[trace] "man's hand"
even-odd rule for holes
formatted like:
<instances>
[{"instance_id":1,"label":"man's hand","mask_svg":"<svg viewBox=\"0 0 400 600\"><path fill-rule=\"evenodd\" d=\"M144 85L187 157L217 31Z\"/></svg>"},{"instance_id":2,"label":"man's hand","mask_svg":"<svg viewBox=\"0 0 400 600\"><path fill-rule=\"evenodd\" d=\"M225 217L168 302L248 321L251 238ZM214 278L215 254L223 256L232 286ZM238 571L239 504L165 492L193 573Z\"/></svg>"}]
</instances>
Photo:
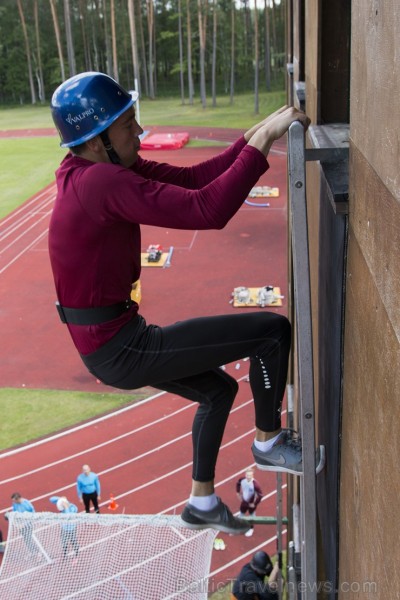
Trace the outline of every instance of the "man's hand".
<instances>
[{"instance_id":1,"label":"man's hand","mask_svg":"<svg viewBox=\"0 0 400 600\"><path fill-rule=\"evenodd\" d=\"M255 125L248 130L244 135L246 142L250 142L249 141L254 134L262 127L288 108L288 107L289 106L285 105L284 106L280 108L276 111Z\"/></svg>"},{"instance_id":2,"label":"man's hand","mask_svg":"<svg viewBox=\"0 0 400 600\"><path fill-rule=\"evenodd\" d=\"M270 119L266 119L264 124L261 125L248 141L248 144L258 149L266 157L268 154L273 142L283 136L287 131L292 123L295 121L301 122L306 130L310 124L310 120L304 112L300 111L293 107L288 107L273 114Z\"/></svg>"}]
</instances>

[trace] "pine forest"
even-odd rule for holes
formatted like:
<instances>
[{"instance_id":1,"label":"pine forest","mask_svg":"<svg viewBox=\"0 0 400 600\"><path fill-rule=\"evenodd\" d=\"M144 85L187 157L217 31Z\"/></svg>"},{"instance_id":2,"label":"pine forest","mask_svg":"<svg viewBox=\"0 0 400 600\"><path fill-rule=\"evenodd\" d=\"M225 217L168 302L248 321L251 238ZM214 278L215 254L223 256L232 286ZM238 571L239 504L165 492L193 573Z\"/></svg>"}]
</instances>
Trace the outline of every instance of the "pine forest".
<instances>
[{"instance_id":1,"label":"pine forest","mask_svg":"<svg viewBox=\"0 0 400 600\"><path fill-rule=\"evenodd\" d=\"M285 0L0 0L0 105L47 104L54 89L64 80L81 71L99 71L109 74L128 89L135 89L143 96L152 99L171 96L180 97L183 105L199 102L204 106L216 106L219 95L230 96L232 104L236 93L254 91L256 99L259 92L283 87L285 60Z\"/></svg>"}]
</instances>

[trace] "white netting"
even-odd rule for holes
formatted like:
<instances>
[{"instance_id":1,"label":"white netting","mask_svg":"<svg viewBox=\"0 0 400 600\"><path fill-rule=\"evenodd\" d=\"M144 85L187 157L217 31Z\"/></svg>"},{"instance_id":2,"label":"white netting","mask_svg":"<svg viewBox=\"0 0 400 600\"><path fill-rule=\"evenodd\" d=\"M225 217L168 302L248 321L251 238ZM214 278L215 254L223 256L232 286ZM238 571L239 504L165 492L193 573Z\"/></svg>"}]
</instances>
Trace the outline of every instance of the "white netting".
<instances>
[{"instance_id":1,"label":"white netting","mask_svg":"<svg viewBox=\"0 0 400 600\"><path fill-rule=\"evenodd\" d=\"M20 513L9 513L10 528L0 575L0 598L10 600L65 600L69 599L94 600L198 600L207 598L207 579L209 571L215 531L208 529L195 532L184 527L179 517L168 515L114 515L92 514Z\"/></svg>"}]
</instances>

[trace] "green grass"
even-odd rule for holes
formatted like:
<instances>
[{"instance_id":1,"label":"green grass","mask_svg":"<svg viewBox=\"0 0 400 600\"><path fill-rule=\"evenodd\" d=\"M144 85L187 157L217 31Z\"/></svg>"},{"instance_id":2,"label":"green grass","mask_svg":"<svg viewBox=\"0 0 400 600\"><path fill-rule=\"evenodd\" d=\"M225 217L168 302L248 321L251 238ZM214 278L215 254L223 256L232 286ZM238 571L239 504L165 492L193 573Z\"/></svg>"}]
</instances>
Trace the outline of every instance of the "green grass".
<instances>
[{"instance_id":1,"label":"green grass","mask_svg":"<svg viewBox=\"0 0 400 600\"><path fill-rule=\"evenodd\" d=\"M254 114L254 96L250 94L239 95L234 98L234 102L231 107L228 97L218 98L216 108L210 105L203 109L200 103L182 105L179 99L165 99L153 101L145 100L140 102L140 114L141 122L145 125L173 125L209 127L220 127L246 129L252 126L262 118L276 110L285 103L286 94L284 90L260 94L259 101L259 115Z\"/></svg>"},{"instance_id":2,"label":"green grass","mask_svg":"<svg viewBox=\"0 0 400 600\"><path fill-rule=\"evenodd\" d=\"M0 393L0 412L2 416L0 423L0 431L1 449L7 448L33 440L91 418L97 415L109 412L127 404L136 402L151 395L147 387L132 394L95 393L48 390L21 389L1 388Z\"/></svg>"},{"instance_id":3,"label":"green grass","mask_svg":"<svg viewBox=\"0 0 400 600\"><path fill-rule=\"evenodd\" d=\"M154 100L140 99L140 119L144 126L157 125L203 126L207 127L248 128L265 116L285 104L286 92L283 90L268 93L264 92L259 95L259 115L254 114L254 94L246 94L236 95L232 107L227 96L218 97L216 108L209 104L204 110L197 99L192 106L188 104L182 105L179 98L165 98ZM13 108L6 108L0 109L0 130L13 129L27 129L54 127L48 106L20 106Z\"/></svg>"},{"instance_id":4,"label":"green grass","mask_svg":"<svg viewBox=\"0 0 400 600\"><path fill-rule=\"evenodd\" d=\"M65 150L60 148L56 142L55 138L29 138L15 139L0 139L0 153L2 157L2 167L0 173L0 218L4 217L21 204L53 181L54 181L54 172L65 154Z\"/></svg>"}]
</instances>

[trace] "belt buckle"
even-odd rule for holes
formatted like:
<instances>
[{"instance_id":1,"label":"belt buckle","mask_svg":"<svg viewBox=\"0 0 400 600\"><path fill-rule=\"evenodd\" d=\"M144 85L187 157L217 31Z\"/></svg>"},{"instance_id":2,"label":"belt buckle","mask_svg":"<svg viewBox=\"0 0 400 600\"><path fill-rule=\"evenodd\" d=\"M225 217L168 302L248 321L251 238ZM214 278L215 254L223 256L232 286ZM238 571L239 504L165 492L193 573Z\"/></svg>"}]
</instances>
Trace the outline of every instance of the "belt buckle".
<instances>
[{"instance_id":1,"label":"belt buckle","mask_svg":"<svg viewBox=\"0 0 400 600\"><path fill-rule=\"evenodd\" d=\"M66 324L67 322L67 321L63 308L60 304L59 301L56 301L55 303L60 319L62 323Z\"/></svg>"}]
</instances>

